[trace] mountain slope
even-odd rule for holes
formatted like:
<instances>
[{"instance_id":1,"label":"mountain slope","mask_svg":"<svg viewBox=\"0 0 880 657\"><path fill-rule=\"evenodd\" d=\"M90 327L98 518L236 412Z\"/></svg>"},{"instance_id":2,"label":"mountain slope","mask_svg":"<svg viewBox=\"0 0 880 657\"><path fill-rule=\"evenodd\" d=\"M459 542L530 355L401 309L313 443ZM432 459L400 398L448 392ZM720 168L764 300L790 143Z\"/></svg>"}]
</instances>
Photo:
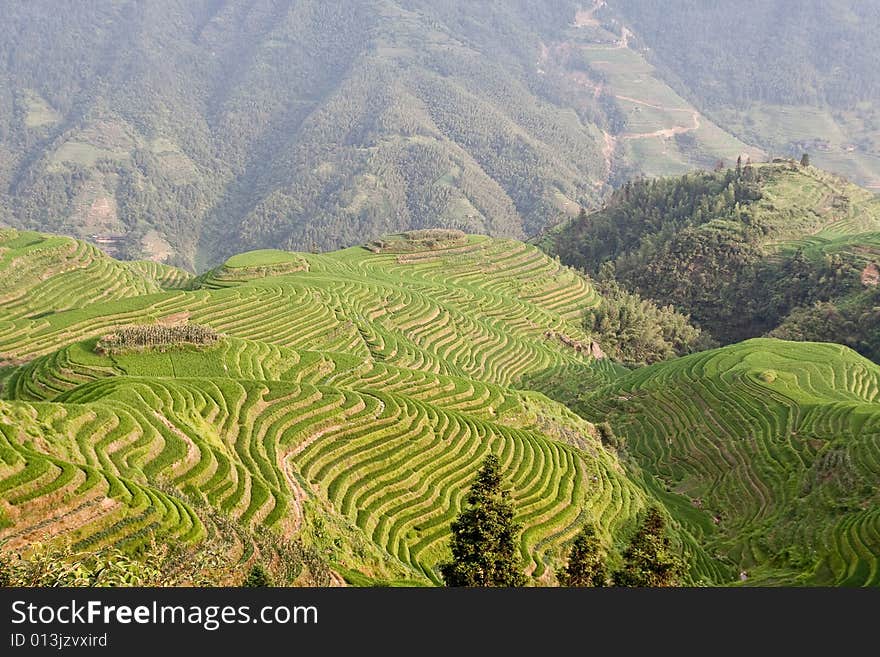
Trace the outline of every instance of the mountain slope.
<instances>
[{"instance_id":1,"label":"mountain slope","mask_svg":"<svg viewBox=\"0 0 880 657\"><path fill-rule=\"evenodd\" d=\"M610 262L621 282L659 303L672 304L725 343L765 334L783 323L791 313L829 302L844 307L856 306L855 316L873 314L875 285L871 273L880 260L877 244L880 231L880 198L825 171L784 160L769 164L747 165L736 169L630 183L614 194L604 209L563 224L540 238L543 249L559 255L563 263L597 274ZM836 337L874 358L880 357L871 345L870 318L863 329ZM812 335L808 332L800 336L809 339L829 339L830 333Z\"/></svg>"},{"instance_id":2,"label":"mountain slope","mask_svg":"<svg viewBox=\"0 0 880 657\"><path fill-rule=\"evenodd\" d=\"M272 243L307 248L349 245L363 238L438 222L495 235L520 236L542 224L558 193L587 202L596 194L590 181L604 176L596 137L570 111L537 98L521 68L539 29L554 25L563 14L491 3L463 20L453 10L417 2L228 2L168 3L143 7L135 3L105 3L56 11L53 2L9 8L3 48L6 117L2 180L12 197L8 211L17 226L125 236L123 254L143 252L158 258L170 249L181 263L210 262L242 250ZM92 31L100 24L94 39L78 40L75 35Z\"/></svg>"},{"instance_id":3,"label":"mountain slope","mask_svg":"<svg viewBox=\"0 0 880 657\"><path fill-rule=\"evenodd\" d=\"M817 165L847 176L874 191L880 189L880 127L878 111L880 80L876 65L880 50L875 34L880 26L880 12L876 4L849 0L807 0L798 3L796 12L786 0L746 0L736 3L673 1L658 3L648 0L609 0L607 6L633 33L634 48L647 56L666 82L729 133L775 154L797 157L808 151Z\"/></svg>"},{"instance_id":4,"label":"mountain slope","mask_svg":"<svg viewBox=\"0 0 880 657\"><path fill-rule=\"evenodd\" d=\"M290 536L302 530L306 508L312 506L335 535L349 539L336 557L372 575L438 579L431 567L445 555L449 524L481 459L491 451L500 454L510 477L520 518L527 526L521 545L531 573L540 577L561 555L561 545L572 538L589 507L611 532L629 519L643 503L641 492L626 480L613 457L602 449L588 424L539 396L514 395L464 380L429 375L417 378L388 368L322 373L321 362L302 354L295 377L288 369L287 381L269 380L254 372L244 379L218 371L225 360L210 359L214 372L192 368L197 355L173 351L165 354L129 356L128 367L150 372L148 376L117 375L77 386L49 403L2 403L7 445L3 486L7 520L14 524L5 537L18 541L57 537L74 515L95 496L107 495L113 502L70 535L78 549L111 545L134 550L154 532L163 540L196 540L200 523L184 499L177 504L187 511L176 513L112 490L117 479L138 484L147 496L166 486L207 502L242 525L262 524ZM268 351L265 342L238 343L230 351L259 363L259 355ZM160 376L166 363L174 370L196 372L202 377ZM66 501L53 501L62 490Z\"/></svg>"},{"instance_id":5,"label":"mountain slope","mask_svg":"<svg viewBox=\"0 0 880 657\"><path fill-rule=\"evenodd\" d=\"M627 454L642 467L649 488L662 498L688 528L701 537L704 547L745 573L749 583L770 584L786 583L859 586L880 584L880 496L880 367L841 346L758 339L644 368L584 397L580 411L590 418L609 422L616 434L625 441Z\"/></svg>"},{"instance_id":6,"label":"mountain slope","mask_svg":"<svg viewBox=\"0 0 880 657\"><path fill-rule=\"evenodd\" d=\"M11 318L2 325L5 359L30 362L4 372L0 420L3 442L0 483L3 535L14 546L66 536L81 550L113 545L133 552L150 540L197 542L214 530L200 509L216 509L244 528L264 525L287 536L301 535L356 575L395 580L438 580L433 566L446 554L449 522L460 507L467 484L486 453L499 453L510 480L520 519L526 526L520 547L532 576L550 582L566 547L588 514L595 514L607 540L632 524L646 499L598 440L593 426L542 394L508 387L523 375L551 368L600 385L626 370L591 356L590 342L577 323L581 309L597 301L586 281L525 244L440 231L395 236L350 250L321 255L262 251L238 255L190 284L198 289L143 294L131 289L127 298L90 304L36 318ZM155 347L129 349L103 346L110 338L79 340L82 336L121 333L121 325L145 325L126 334L173 336ZM189 322L213 326L225 333L203 345L186 342ZM33 303L41 303L40 285L34 288Z\"/></svg>"},{"instance_id":7,"label":"mountain slope","mask_svg":"<svg viewBox=\"0 0 880 657\"><path fill-rule=\"evenodd\" d=\"M253 533L299 540L352 582L438 582L437 563L446 557L450 522L460 508L468 483L487 453L500 455L522 531L520 551L534 583L553 583L572 539L586 520L594 520L614 566L644 507L658 502L669 512L675 546L689 564L685 581L731 585L744 568L753 582L875 584L876 509L878 369L840 346L758 340L630 371L608 360L583 327L584 312L601 302L588 280L524 243L432 229L390 236L326 255L265 250L239 254L179 288L156 292L119 286L120 299L81 299L75 309L1 319L0 334L0 536L14 549L44 540L93 551L111 545L133 553L154 540L187 546L227 535L229 558L244 565L254 558ZM30 304L47 306L46 289L64 290L70 249L30 250L19 244L18 262L29 275ZM107 266L151 274L150 266L107 261ZM571 409L550 398L571 399L575 389L581 398ZM25 234L16 239L53 241L51 236ZM90 272L95 262L83 257L78 270Z\"/></svg>"},{"instance_id":8,"label":"mountain slope","mask_svg":"<svg viewBox=\"0 0 880 657\"><path fill-rule=\"evenodd\" d=\"M578 3L560 0L545 3L378 0L325 3L316 0L157 2L149 6L127 1L63 7L42 1L6 6L0 50L0 221L17 228L46 230L104 242L118 257L142 257L202 270L240 251L271 246L301 250L339 248L400 230L443 226L507 237L532 235L558 214L597 204L611 182L624 179L643 165L648 172L678 172L742 153L747 147L705 120L682 150L661 137L636 137L640 133L663 133L691 120L692 108L658 80L633 102L633 83L654 80L651 67L633 50L616 48L614 33L578 22ZM602 59L627 52L623 74L608 74L609 93L598 93L585 70ZM648 106L675 105L668 112Z\"/></svg>"},{"instance_id":9,"label":"mountain slope","mask_svg":"<svg viewBox=\"0 0 880 657\"><path fill-rule=\"evenodd\" d=\"M6 320L49 315L59 311L75 309L95 302L153 293L186 285L192 276L181 270L160 263L132 261L121 262L109 257L97 248L87 243L69 238L11 229L0 229L0 272L4 285L0 301L3 306L2 317Z\"/></svg>"}]
</instances>

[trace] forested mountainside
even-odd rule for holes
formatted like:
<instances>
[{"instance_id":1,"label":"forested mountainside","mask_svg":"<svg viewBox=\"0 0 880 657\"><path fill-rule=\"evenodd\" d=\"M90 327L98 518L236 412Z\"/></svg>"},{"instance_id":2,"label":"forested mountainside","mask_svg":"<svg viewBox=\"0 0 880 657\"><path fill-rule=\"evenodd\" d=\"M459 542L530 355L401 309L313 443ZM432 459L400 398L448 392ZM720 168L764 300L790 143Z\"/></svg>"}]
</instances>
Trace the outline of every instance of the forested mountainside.
<instances>
[{"instance_id":1,"label":"forested mountainside","mask_svg":"<svg viewBox=\"0 0 880 657\"><path fill-rule=\"evenodd\" d=\"M601 297L590 281L525 243L445 231L423 231L386 237L359 247L323 254L263 250L240 254L196 278L170 267L118 262L73 239L6 229L0 232L0 274L17 282L0 307L0 562L13 554L40 562L39 544L61 556L110 554L161 570L150 581L171 584L239 584L250 566L263 563L278 584L439 584L438 564L449 556L450 523L462 508L468 485L488 454L497 456L521 532L515 546L531 585L558 583L572 541L588 521L614 569L648 507L655 506L669 522L669 550L684 562L683 583L878 585L880 368L842 346L761 339L674 358L696 344L699 333L671 309L660 310L604 283ZM649 345L666 361L631 371L605 355L620 354L636 363ZM620 327L637 316L646 335L634 343ZM50 568L27 582L57 585Z\"/></svg>"},{"instance_id":2,"label":"forested mountainside","mask_svg":"<svg viewBox=\"0 0 880 657\"><path fill-rule=\"evenodd\" d=\"M0 222L14 227L64 233L93 241L112 254L199 269L218 264L234 252L271 246L312 251L347 246L396 230L442 226L507 237L530 236L559 215L596 205L611 187L636 173L679 173L743 153L761 154L716 127L662 82L642 56L628 47L627 32L569 0L482 2L399 0L340 1L292 0L99 1L85 4L37 0L3 5L4 27L0 40Z\"/></svg>"},{"instance_id":3,"label":"forested mountainside","mask_svg":"<svg viewBox=\"0 0 880 657\"><path fill-rule=\"evenodd\" d=\"M876 190L880 189L880 73L876 64L880 57L880 41L875 37L880 26L880 5L856 0L805 0L794 4L785 0L745 0L733 3L680 0L608 0L605 15L614 14L635 33L634 46L656 66L664 79L699 109L737 137L777 155L798 156L808 150L816 163Z\"/></svg>"},{"instance_id":4,"label":"forested mountainside","mask_svg":"<svg viewBox=\"0 0 880 657\"><path fill-rule=\"evenodd\" d=\"M778 104L826 104L836 107L847 107L862 101L876 101L880 96L880 73L875 65L880 57L880 44L875 37L875 30L880 20L880 8L876 4L849 0L802 0L794 9L790 3L777 0L744 0L739 3L670 1L661 4L643 0L615 0L611 5L620 11L668 67L710 106L744 106L757 101Z\"/></svg>"},{"instance_id":5,"label":"forested mountainside","mask_svg":"<svg viewBox=\"0 0 880 657\"><path fill-rule=\"evenodd\" d=\"M564 262L601 278L614 278L629 290L661 304L671 304L724 344L767 334L790 339L835 341L848 345L874 360L880 360L880 296L880 197L816 168L791 161L769 164L743 164L723 171L695 173L682 177L633 181L614 193L603 210L583 215L548 232L539 242Z\"/></svg>"},{"instance_id":6,"label":"forested mountainside","mask_svg":"<svg viewBox=\"0 0 880 657\"><path fill-rule=\"evenodd\" d=\"M542 32L558 30L574 17L574 6L557 2L537 8L526 2L469 4L466 16L457 2L319 2L314 0L201 2L103 2L60 6L54 2L16 3L4 7L5 31L1 39L0 181L4 190L6 221L18 226L87 235L123 235L121 255L179 255L172 263L214 262L246 247L277 245L317 249L350 244L397 229L442 224L505 236L521 236L541 226L563 198L586 204L596 199L606 172L598 129L568 108L547 101L538 87L533 66Z\"/></svg>"}]
</instances>

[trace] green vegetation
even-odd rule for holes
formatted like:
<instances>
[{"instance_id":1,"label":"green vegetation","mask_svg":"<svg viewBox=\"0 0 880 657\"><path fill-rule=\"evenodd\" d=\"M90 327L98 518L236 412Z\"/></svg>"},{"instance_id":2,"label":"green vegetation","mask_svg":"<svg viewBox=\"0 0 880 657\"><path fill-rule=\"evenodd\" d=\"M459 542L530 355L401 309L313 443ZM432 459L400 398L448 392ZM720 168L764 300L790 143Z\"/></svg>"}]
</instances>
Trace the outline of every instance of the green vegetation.
<instances>
[{"instance_id":1,"label":"green vegetation","mask_svg":"<svg viewBox=\"0 0 880 657\"><path fill-rule=\"evenodd\" d=\"M589 3L565 0L537 5L526 0L352 2L284 1L266 8L235 0L219 9L209 0L180 4L163 0L147 12L127 12L109 0L57 13L52 0L33 0L5 11L6 34L0 50L0 218L15 228L65 233L108 245L115 256L156 260L203 271L244 250L268 248L319 251L367 242L395 232L443 227L504 237L533 235L559 216L600 204L611 188L637 174L678 174L747 152L756 159L764 153L722 129L676 92L609 14L613 7L594 12L595 23L577 21ZM40 52L36 61L20 54Z\"/></svg>"},{"instance_id":2,"label":"green vegetation","mask_svg":"<svg viewBox=\"0 0 880 657\"><path fill-rule=\"evenodd\" d=\"M0 227L0 276L3 282L3 289L0 295L3 304L2 318L6 320L47 316L62 311L75 309L100 301L109 301L159 292L164 289L183 287L191 277L183 271L168 266L141 262L120 262L109 257L93 246L74 239Z\"/></svg>"},{"instance_id":3,"label":"green vegetation","mask_svg":"<svg viewBox=\"0 0 880 657\"><path fill-rule=\"evenodd\" d=\"M150 542L135 553L110 547L77 551L69 544L55 542L51 544L31 543L15 548L0 544L0 586L50 587L67 586L95 587L138 586L221 586L240 585L243 571L248 573L247 580L268 582L277 579L287 585L327 586L330 582L328 564L311 548L306 548L300 540L290 541L266 531L248 531L220 514L201 507L201 503L191 500L190 504L199 508L212 530L209 537L197 545ZM269 568L259 563L259 574L254 573L256 566L246 571L245 563L255 551L271 559Z\"/></svg>"},{"instance_id":4,"label":"green vegetation","mask_svg":"<svg viewBox=\"0 0 880 657\"><path fill-rule=\"evenodd\" d=\"M273 585L271 576L263 565L258 563L251 567L242 585L244 587L256 588L261 587L270 587Z\"/></svg>"},{"instance_id":5,"label":"green vegetation","mask_svg":"<svg viewBox=\"0 0 880 657\"><path fill-rule=\"evenodd\" d=\"M585 329L608 350L606 354L616 361L632 366L650 364L715 346L711 337L689 324L689 318L676 312L672 306L658 307L655 303L623 290L613 278L602 277L597 288L603 300L594 308L588 309L585 314Z\"/></svg>"},{"instance_id":6,"label":"green vegetation","mask_svg":"<svg viewBox=\"0 0 880 657\"><path fill-rule=\"evenodd\" d=\"M561 585L568 587L606 587L607 577L604 551L592 525L587 523L576 537L571 549L566 566L561 578Z\"/></svg>"},{"instance_id":7,"label":"green vegetation","mask_svg":"<svg viewBox=\"0 0 880 657\"><path fill-rule=\"evenodd\" d=\"M209 278L219 283L227 281L235 281L239 282L253 279L279 275L306 270L309 266L305 260L294 253L275 250L258 250L234 256L226 261L223 266L209 273ZM204 281L206 277L201 277L200 282Z\"/></svg>"},{"instance_id":8,"label":"green vegetation","mask_svg":"<svg viewBox=\"0 0 880 657\"><path fill-rule=\"evenodd\" d=\"M757 159L765 155L761 150L729 133L700 111L702 107L689 101L672 75L664 79L662 63L654 61L627 19L622 20L614 0L607 2L582 3L569 26L544 37L538 60L542 84L556 102L569 104L587 121L598 127L610 184L616 187L640 174L652 176L679 175L696 168L712 168L719 159L732 159L741 153Z\"/></svg>"},{"instance_id":9,"label":"green vegetation","mask_svg":"<svg viewBox=\"0 0 880 657\"><path fill-rule=\"evenodd\" d=\"M780 325L768 334L769 336L788 340L808 341L806 340L836 342L847 346L870 358L876 362L880 362L880 303L880 290L876 288L853 294L831 302L817 302L813 305L799 308L790 313Z\"/></svg>"},{"instance_id":10,"label":"green vegetation","mask_svg":"<svg viewBox=\"0 0 880 657\"><path fill-rule=\"evenodd\" d=\"M880 260L877 232L880 227L880 200L868 192L820 170L790 162L755 165L739 162L735 169L629 183L613 195L605 210L582 216L546 234L540 242L545 249L560 256L563 263L582 268L606 281L612 274L627 288L660 304L670 304L689 315L695 324L725 344L761 335L783 326L775 336L814 340L830 339L832 330L816 330L816 315L805 309L816 306L843 315L850 324L840 340L873 358L880 358L872 333L873 312L870 298L871 270ZM620 339L616 310L600 307L587 316L595 331L607 324L609 345ZM639 305L635 299L620 304L630 317ZM627 361L623 346L615 353ZM840 329L843 321L827 323ZM603 291L610 300L616 293ZM653 318L652 325L664 324Z\"/></svg>"},{"instance_id":11,"label":"green vegetation","mask_svg":"<svg viewBox=\"0 0 880 657\"><path fill-rule=\"evenodd\" d=\"M5 207L0 212L14 227L69 233L80 238L119 236L116 254L129 258L163 256L155 238L170 245L169 263L203 270L240 251L270 247L314 251L353 245L399 231L439 226L509 237L534 233L560 210L560 196L573 207L595 203L607 174L600 134L579 104L559 103L534 66L543 40L567 27L578 7L573 1L540 8L524 0L467 4L453 0L380 3L301 1L256 8L239 0L219 9L207 0L180 5L166 1L145 12L127 12L108 0L58 13L50 0L38 0L5 11L6 37L0 45L0 88L0 185ZM595 103L587 111L598 119L604 110ZM38 62L20 55L39 51ZM108 51L120 65L107 66ZM160 51L146 44L162 41Z\"/></svg>"},{"instance_id":12,"label":"green vegetation","mask_svg":"<svg viewBox=\"0 0 880 657\"><path fill-rule=\"evenodd\" d=\"M523 531L516 543L517 556L534 581L550 582L585 508L593 509L609 533L626 524L644 507L643 493L625 478L614 455L603 448L592 425L539 392L514 387L522 377L552 369L599 386L625 370L546 333L589 343L579 318L598 298L587 280L523 243L470 236L450 248L375 254L361 247L328 254L297 254L309 267L288 273L245 280L200 277L189 291L175 290L94 304L42 318L3 320L0 351L21 364L9 373L0 408L6 438L0 495L14 506L13 536L24 542L33 530L46 540L71 540L75 549L111 546L134 553L154 534L157 540L197 546L212 532L204 508L227 515L236 526L294 533L353 582L440 582L436 565L448 557L449 525L464 503L467 483L488 453L497 453L509 478L511 499ZM94 349L100 336L149 319L148 333L204 325L225 336L207 349L194 345L103 354ZM47 509L56 509L58 521L47 521ZM187 497L168 497L166 485Z\"/></svg>"},{"instance_id":13,"label":"green vegetation","mask_svg":"<svg viewBox=\"0 0 880 657\"><path fill-rule=\"evenodd\" d=\"M762 340L680 357L631 371L602 355L604 335L586 329L584 316L605 302L589 280L524 243L467 235L463 240L379 253L360 247L324 254L292 254L307 267L253 278L220 280L211 271L179 288L141 294L135 289L41 317L17 313L0 317L3 388L0 399L0 532L8 553L26 560L36 542L77 555L113 550L139 561L163 546L161 584L241 584L254 564L262 564L276 585L341 582L374 586L442 584L441 563L452 563L450 524L469 509L467 489L490 454L504 475L503 519L520 527L503 552L532 585L559 582L586 521L593 523L612 572L618 570L646 507L658 504L668 519L667 537L684 564L680 583L731 584L745 571L749 582L874 584L876 533L877 366L838 346ZM212 343L98 353L100 337L131 326L141 337L197 330L224 337ZM46 260L46 274L19 282L25 298L35 308L48 305L47 289L64 298L68 275ZM642 320L681 329L682 317L646 306ZM631 298L605 282L613 307L629 308ZM264 267L262 256L245 255L240 264ZM44 257L28 250L17 265L30 272L27 257Z\"/></svg>"},{"instance_id":14,"label":"green vegetation","mask_svg":"<svg viewBox=\"0 0 880 657\"><path fill-rule=\"evenodd\" d=\"M452 524L452 538L450 546L452 560L439 566L446 586L493 587L507 587L522 586L526 581L516 547L521 526L513 522L514 510L507 492L502 489L502 475L498 456L490 455L486 459L468 493L467 506Z\"/></svg>"},{"instance_id":15,"label":"green vegetation","mask_svg":"<svg viewBox=\"0 0 880 657\"><path fill-rule=\"evenodd\" d=\"M95 351L100 354L109 354L116 355L149 349L155 349L162 351L170 347L193 346L199 346L203 347L215 345L220 337L211 327L189 324L171 326L153 325L142 325L124 326L117 329L112 333L103 336L95 343Z\"/></svg>"},{"instance_id":16,"label":"green vegetation","mask_svg":"<svg viewBox=\"0 0 880 657\"><path fill-rule=\"evenodd\" d=\"M584 394L579 411L589 418L607 421L618 435L626 435L626 469L661 501L679 528L677 538L685 542L675 552L691 563L694 581L711 574L711 565L694 556L688 541L695 540L748 584L773 584L877 586L880 507L878 477L880 458L880 367L839 345L756 339L727 347L695 354L637 370L602 389Z\"/></svg>"},{"instance_id":17,"label":"green vegetation","mask_svg":"<svg viewBox=\"0 0 880 657\"><path fill-rule=\"evenodd\" d=\"M39 587L77 586L105 587L122 586L156 586L161 582L162 574L157 553L153 552L136 559L122 552L110 548L97 553L74 553L68 548L54 548L37 544L29 548L29 554L25 557L0 549L0 587L22 586Z\"/></svg>"},{"instance_id":18,"label":"green vegetation","mask_svg":"<svg viewBox=\"0 0 880 657\"><path fill-rule=\"evenodd\" d=\"M402 253L438 249L444 249L467 243L467 235L460 230L437 229L429 230L422 230L408 231L388 238L373 240L366 245L367 249L377 253Z\"/></svg>"},{"instance_id":19,"label":"green vegetation","mask_svg":"<svg viewBox=\"0 0 880 657\"><path fill-rule=\"evenodd\" d=\"M816 102L842 108L862 100L876 100L880 95L880 76L874 63L880 58L880 46L872 37L872 31L880 19L880 10L875 6L851 0L806 0L799 5L800 18L796 21L782 20L789 5L780 1L745 0L735 5L718 3L696 5L677 0L660 6L647 0L614 0L613 6L622 12L657 55L686 86L709 106L742 106L755 101L792 104ZM743 48L740 34L748 34L754 47ZM835 69L845 66L846 73L838 76ZM725 29L735 23L742 31ZM828 48L830 38L836 46Z\"/></svg>"},{"instance_id":20,"label":"green vegetation","mask_svg":"<svg viewBox=\"0 0 880 657\"><path fill-rule=\"evenodd\" d=\"M623 554L624 564L622 569L614 573L614 583L618 586L641 587L670 587L679 585L683 570L683 564L671 549L671 542L666 533L666 522L660 510L655 507L650 507L641 525Z\"/></svg>"}]
</instances>

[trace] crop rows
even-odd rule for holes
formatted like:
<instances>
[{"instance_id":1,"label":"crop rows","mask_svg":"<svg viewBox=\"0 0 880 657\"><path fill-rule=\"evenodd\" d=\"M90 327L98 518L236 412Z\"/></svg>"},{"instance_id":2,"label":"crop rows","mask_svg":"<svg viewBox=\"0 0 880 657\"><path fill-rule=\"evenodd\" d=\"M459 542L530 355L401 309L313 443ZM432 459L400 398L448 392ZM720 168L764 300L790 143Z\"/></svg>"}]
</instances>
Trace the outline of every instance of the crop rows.
<instances>
[{"instance_id":1,"label":"crop rows","mask_svg":"<svg viewBox=\"0 0 880 657\"><path fill-rule=\"evenodd\" d=\"M50 352L64 344L112 330L116 326L185 313L189 321L209 326L228 335L294 348L373 357L398 366L477 378L508 386L527 374L575 364L590 365L590 357L545 336L549 330L582 341L588 339L574 318L597 299L586 281L530 247L511 242L476 241L454 266L437 260L437 253L412 264L398 264L394 256L372 255L362 249L310 257L310 271L262 279L221 290L163 293L111 303L98 303L47 319L4 321L0 326L0 354L23 359Z\"/></svg>"},{"instance_id":2,"label":"crop rows","mask_svg":"<svg viewBox=\"0 0 880 657\"><path fill-rule=\"evenodd\" d=\"M579 323L581 311L598 300L588 282L528 245L470 237L445 248L376 254L359 247L325 255L297 254L303 265L279 274L273 262L287 257L277 251L243 254L250 275L237 278L206 275L192 280L169 269L142 263L129 264L127 271L153 283L144 293L113 300L76 301L77 308L37 317L0 313L0 355L13 362L24 361L4 381L0 417L11 428L9 460L0 475L8 533L23 541L62 536L75 524L78 545L112 544L135 549L152 534L195 542L207 531L186 503L166 492L172 489L203 501L244 528L263 525L289 535L301 528L309 499L347 526L412 575L437 580L436 563L446 556L449 526L482 459L492 451L501 457L523 530L520 548L531 575L545 577L586 518L594 514L606 534L629 526L644 504L643 496L599 443L590 424L541 394L508 387L540 379L550 393L554 384L546 372L560 372L596 386L615 379L621 370L549 336L566 335L572 344L589 341ZM187 323L211 327L219 338L211 345L169 345L160 351L98 353L95 341L125 325L184 327ZM21 474L21 453L40 453L28 474ZM44 282L64 287L51 275Z\"/></svg>"},{"instance_id":3,"label":"crop rows","mask_svg":"<svg viewBox=\"0 0 880 657\"><path fill-rule=\"evenodd\" d=\"M95 247L84 242L62 237L48 237L40 234L4 229L0 235L0 280L4 281L0 298L3 308L2 319L34 318L102 301L109 301L157 292L160 288L157 281L135 269L108 257Z\"/></svg>"},{"instance_id":4,"label":"crop rows","mask_svg":"<svg viewBox=\"0 0 880 657\"><path fill-rule=\"evenodd\" d=\"M233 379L163 379L116 376L76 387L56 398L57 402L32 405L35 421L65 439L52 442L75 467L101 473L94 485L109 487L117 480L153 482L200 493L214 506L244 524L282 525L290 515L299 516L288 482L293 472L311 485L310 493L326 500L370 539L400 561L436 579L432 566L444 553L449 523L460 507L464 492L482 458L492 450L501 455L512 485L520 519L526 526L521 549L536 577L544 572L546 561L558 558L561 545L572 537L586 505L601 513L611 510L610 522L621 523L641 505L639 495L612 469L610 460L588 460L580 451L538 433L483 420L448 408L462 406L462 392L445 385L445 393L426 385L422 393L436 404L395 393ZM92 526L101 542L111 535L117 544L141 541L149 531L188 535L190 516L181 510L175 515L165 499L147 491L125 501L127 522ZM55 492L57 477L33 476L32 498L46 500ZM493 391L500 408L523 402L505 400L498 389ZM80 540L89 544L88 527Z\"/></svg>"},{"instance_id":5,"label":"crop rows","mask_svg":"<svg viewBox=\"0 0 880 657\"><path fill-rule=\"evenodd\" d=\"M773 559L788 576L823 583L877 585L880 535L875 519L880 488L880 413L880 367L837 345L799 344L767 340L754 340L734 346L690 356L636 372L594 394L585 401L585 411L594 418L609 420L644 465L649 465L666 488L682 494L712 518L720 530L719 547L746 570Z\"/></svg>"}]
</instances>

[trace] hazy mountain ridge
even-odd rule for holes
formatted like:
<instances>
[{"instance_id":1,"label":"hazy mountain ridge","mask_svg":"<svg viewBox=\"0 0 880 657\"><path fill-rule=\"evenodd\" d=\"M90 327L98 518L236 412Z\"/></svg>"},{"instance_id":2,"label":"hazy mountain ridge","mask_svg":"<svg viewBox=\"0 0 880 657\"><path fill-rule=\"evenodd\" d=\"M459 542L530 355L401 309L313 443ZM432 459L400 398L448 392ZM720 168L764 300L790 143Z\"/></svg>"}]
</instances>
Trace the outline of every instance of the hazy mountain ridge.
<instances>
[{"instance_id":1,"label":"hazy mountain ridge","mask_svg":"<svg viewBox=\"0 0 880 657\"><path fill-rule=\"evenodd\" d=\"M598 204L613 184L639 172L681 172L749 149L704 118L660 81L643 57L620 42L619 26L603 26L578 4L560 0L542 4L391 1L321 3L312 1L167 3L102 3L81 7L38 2L9 7L1 52L0 183L3 222L16 227L61 232L102 242L114 255L148 258L202 270L237 251L268 246L314 250L346 246L396 230L438 226L519 238L533 234L560 215ZM600 71L602 58L616 61L614 70ZM631 92L631 82L650 83Z\"/></svg>"},{"instance_id":2,"label":"hazy mountain ridge","mask_svg":"<svg viewBox=\"0 0 880 657\"><path fill-rule=\"evenodd\" d=\"M880 52L876 33L880 25L880 8L874 3L851 0L807 0L794 5L784 0L747 0L739 3L633 0L613 0L608 3L635 34L634 46L656 65L662 77L697 108L733 135L774 155L797 157L808 151L817 165L844 175L874 191L880 190L880 76L876 65Z\"/></svg>"}]
</instances>

